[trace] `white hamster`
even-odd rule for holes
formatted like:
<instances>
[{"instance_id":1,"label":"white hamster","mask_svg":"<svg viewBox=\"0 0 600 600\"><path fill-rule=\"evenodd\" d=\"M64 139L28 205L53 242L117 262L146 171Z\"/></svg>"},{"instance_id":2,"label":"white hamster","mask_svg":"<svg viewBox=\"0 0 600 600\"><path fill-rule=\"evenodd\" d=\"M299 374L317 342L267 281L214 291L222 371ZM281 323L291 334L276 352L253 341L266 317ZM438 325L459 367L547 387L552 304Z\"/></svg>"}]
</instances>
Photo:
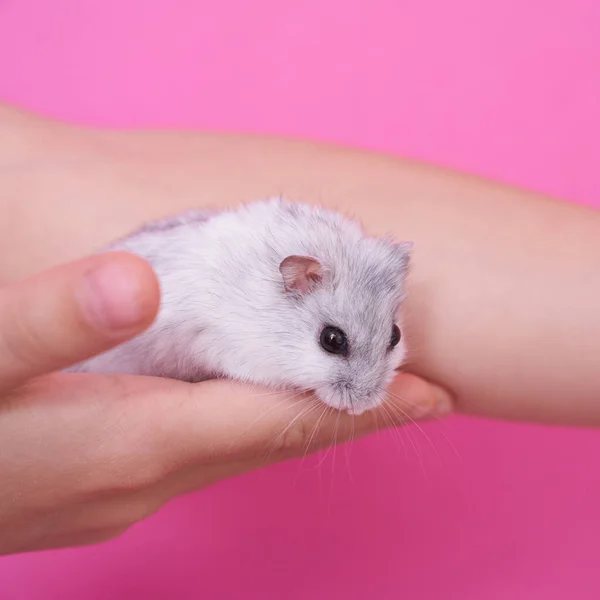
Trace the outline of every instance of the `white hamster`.
<instances>
[{"instance_id":1,"label":"white hamster","mask_svg":"<svg viewBox=\"0 0 600 600\"><path fill-rule=\"evenodd\" d=\"M145 332L113 349L72 367L69 371L152 375L194 382L219 377L281 389L311 390L324 404L356 415L380 405L385 399L387 387L405 359L406 347L401 331L401 317L412 244L366 236L358 224L334 211L277 198L249 203L229 211L189 211L149 224L101 251L126 250L146 259L155 270L161 289L161 303L156 320Z\"/></svg>"}]
</instances>

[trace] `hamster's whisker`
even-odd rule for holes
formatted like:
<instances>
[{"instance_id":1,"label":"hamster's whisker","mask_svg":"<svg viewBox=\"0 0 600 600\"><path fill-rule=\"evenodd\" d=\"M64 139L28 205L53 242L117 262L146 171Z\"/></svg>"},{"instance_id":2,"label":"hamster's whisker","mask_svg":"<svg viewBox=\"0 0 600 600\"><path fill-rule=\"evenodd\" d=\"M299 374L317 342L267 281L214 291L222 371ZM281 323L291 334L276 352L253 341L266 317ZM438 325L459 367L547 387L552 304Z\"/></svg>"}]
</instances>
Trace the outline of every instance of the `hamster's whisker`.
<instances>
[{"instance_id":1,"label":"hamster's whisker","mask_svg":"<svg viewBox=\"0 0 600 600\"><path fill-rule=\"evenodd\" d=\"M341 415L341 411L337 410L337 416L334 431L333 459L332 460L332 474L331 489L330 493L332 498L333 495L333 477L335 468L336 458L336 454L338 443L339 424Z\"/></svg>"},{"instance_id":2,"label":"hamster's whisker","mask_svg":"<svg viewBox=\"0 0 600 600\"><path fill-rule=\"evenodd\" d=\"M345 395L345 400L347 397L348 402L349 402L352 413L354 413L354 408L352 396L348 391L348 390L347 386L344 387Z\"/></svg>"},{"instance_id":3,"label":"hamster's whisker","mask_svg":"<svg viewBox=\"0 0 600 600\"><path fill-rule=\"evenodd\" d=\"M305 393L303 391L299 391L289 396L287 396L281 399L272 406L263 412L251 425L254 425L263 418L270 414L273 410L278 409L285 409L288 404L290 409L305 401L307 400L303 398L297 399Z\"/></svg>"},{"instance_id":4,"label":"hamster's whisker","mask_svg":"<svg viewBox=\"0 0 600 600\"><path fill-rule=\"evenodd\" d=\"M393 403L388 403L387 407L391 414L403 421L403 426L412 443L419 461L423 468L423 455L420 447L418 443L418 436L414 436L407 425L414 425L421 434L425 437L432 447L434 447L430 439L418 423L404 410L399 406ZM400 400L399 398L395 398L396 400Z\"/></svg>"},{"instance_id":5,"label":"hamster's whisker","mask_svg":"<svg viewBox=\"0 0 600 600\"><path fill-rule=\"evenodd\" d=\"M423 455L418 443L418 438L413 436L408 425L416 425L421 432L429 442L431 445L431 441L425 433L409 415L399 407L393 404L387 404L387 409L398 418L401 418L404 422L402 428L406 433L416 455L421 470L426 481L428 477L423 458Z\"/></svg>"},{"instance_id":6,"label":"hamster's whisker","mask_svg":"<svg viewBox=\"0 0 600 600\"><path fill-rule=\"evenodd\" d=\"M337 411L337 416L334 428L333 444L332 448L333 448L332 464L330 484L330 489L329 510L331 511L333 505L334 483L334 479L336 458L336 454L338 442L337 438L338 436L340 416L341 416L341 411ZM326 457L329 451L327 450Z\"/></svg>"},{"instance_id":7,"label":"hamster's whisker","mask_svg":"<svg viewBox=\"0 0 600 600\"><path fill-rule=\"evenodd\" d=\"M462 457L454 444L446 434L444 430L445 426L445 419L436 415L432 420L435 420L436 422L441 428L440 432L446 442L450 447L455 455L462 461ZM401 396L394 394L388 390L386 393L398 401L403 403L404 405L412 408L414 405Z\"/></svg>"},{"instance_id":8,"label":"hamster's whisker","mask_svg":"<svg viewBox=\"0 0 600 600\"><path fill-rule=\"evenodd\" d=\"M408 462L408 453L406 445L402 436L401 430L396 426L393 417L384 404L380 405L381 411L381 415L383 419L385 425L387 425L386 432L392 437L397 447L400 440L402 447L404 452L405 458ZM407 436L410 440L410 437L407 431Z\"/></svg>"},{"instance_id":9,"label":"hamster's whisker","mask_svg":"<svg viewBox=\"0 0 600 600\"><path fill-rule=\"evenodd\" d=\"M321 402L313 398L313 401L296 415L284 428L281 432L273 442L270 447L265 458L270 458L273 451L277 446L280 441L283 437L289 430L298 420L306 417L312 413L320 408ZM299 403L300 401L296 402Z\"/></svg>"},{"instance_id":10,"label":"hamster's whisker","mask_svg":"<svg viewBox=\"0 0 600 600\"><path fill-rule=\"evenodd\" d=\"M306 459L312 443L320 427L327 417L334 409L330 407L323 404L323 409L320 415L311 430L311 432L307 441L305 451L300 464L301 469Z\"/></svg>"},{"instance_id":11,"label":"hamster's whisker","mask_svg":"<svg viewBox=\"0 0 600 600\"><path fill-rule=\"evenodd\" d=\"M335 463L335 448L337 444L337 438L339 427L339 423L341 411L336 411L338 412L334 427L333 438L333 444L328 446L323 456L319 462L314 469L317 469L321 467L325 461L329 453L333 449L333 460ZM335 410L331 408L328 412Z\"/></svg>"},{"instance_id":12,"label":"hamster's whisker","mask_svg":"<svg viewBox=\"0 0 600 600\"><path fill-rule=\"evenodd\" d=\"M351 431L350 435L349 442L345 444L345 449L346 467L351 483L354 483L351 471L350 464L350 452L356 437L355 422L355 417L356 416L352 415L351 424ZM375 414L375 419L377 418Z\"/></svg>"},{"instance_id":13,"label":"hamster's whisker","mask_svg":"<svg viewBox=\"0 0 600 600\"><path fill-rule=\"evenodd\" d=\"M274 390L259 393L251 394L252 399L253 398L262 398L276 395L285 394L285 393L290 391L291 390L277 389L272 389Z\"/></svg>"},{"instance_id":14,"label":"hamster's whisker","mask_svg":"<svg viewBox=\"0 0 600 600\"><path fill-rule=\"evenodd\" d=\"M289 402L300 396L305 393L303 391L299 391L291 396L287 396L283 398L263 412L249 424L244 433L246 433L259 422L264 418L275 410L280 409L284 410ZM296 400L290 404L289 403L289 408L293 408L304 401L304 399L299 399L301 400Z\"/></svg>"},{"instance_id":15,"label":"hamster's whisker","mask_svg":"<svg viewBox=\"0 0 600 600\"><path fill-rule=\"evenodd\" d=\"M462 460L462 458L456 447L450 439L443 430L445 426L445 422L443 418L436 416L434 418L437 424L441 426L440 432L454 453L458 458ZM388 391L388 395L407 406L412 407L413 405L403 398L399 396ZM421 427L413 420L413 423L422 431Z\"/></svg>"},{"instance_id":16,"label":"hamster's whisker","mask_svg":"<svg viewBox=\"0 0 600 600\"><path fill-rule=\"evenodd\" d=\"M410 423L416 427L419 432L423 435L439 458L439 453L437 449L428 435L418 422L414 419L404 410L398 405L390 402L387 406L391 410L398 416L402 418L407 419ZM411 405L402 398L391 392L388 392L388 395L394 399L400 402L404 402L405 405Z\"/></svg>"},{"instance_id":17,"label":"hamster's whisker","mask_svg":"<svg viewBox=\"0 0 600 600\"><path fill-rule=\"evenodd\" d=\"M282 412L287 408L293 408L304 402L305 399L297 400L288 406L286 406L289 399L286 398L273 406L266 410L253 420L234 440L234 442L238 442L243 439L244 435L249 435L253 427L275 409L280 409L280 412ZM271 449L269 456L272 451Z\"/></svg>"}]
</instances>

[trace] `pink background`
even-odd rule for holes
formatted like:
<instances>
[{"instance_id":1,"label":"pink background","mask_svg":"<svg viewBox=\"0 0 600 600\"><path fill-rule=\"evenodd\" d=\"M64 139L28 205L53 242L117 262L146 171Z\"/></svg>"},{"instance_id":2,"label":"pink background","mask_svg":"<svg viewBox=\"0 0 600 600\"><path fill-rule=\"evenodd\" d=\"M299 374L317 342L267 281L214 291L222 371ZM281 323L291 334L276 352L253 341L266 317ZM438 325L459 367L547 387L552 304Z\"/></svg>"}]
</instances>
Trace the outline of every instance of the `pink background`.
<instances>
[{"instance_id":1,"label":"pink background","mask_svg":"<svg viewBox=\"0 0 600 600\"><path fill-rule=\"evenodd\" d=\"M247 0L0 0L0 97L68 119L103 125L171 125L296 134L420 157L585 203L600 202L600 5L597 0ZM350 477L343 450L325 460L281 465L178 500L116 541L102 546L0 559L0 596L3 600L116 599L355 599L438 598L464 600L600 599L600 434L455 419L423 428L432 444L416 429L403 430L401 443L387 433L355 445L350 454Z\"/></svg>"}]
</instances>

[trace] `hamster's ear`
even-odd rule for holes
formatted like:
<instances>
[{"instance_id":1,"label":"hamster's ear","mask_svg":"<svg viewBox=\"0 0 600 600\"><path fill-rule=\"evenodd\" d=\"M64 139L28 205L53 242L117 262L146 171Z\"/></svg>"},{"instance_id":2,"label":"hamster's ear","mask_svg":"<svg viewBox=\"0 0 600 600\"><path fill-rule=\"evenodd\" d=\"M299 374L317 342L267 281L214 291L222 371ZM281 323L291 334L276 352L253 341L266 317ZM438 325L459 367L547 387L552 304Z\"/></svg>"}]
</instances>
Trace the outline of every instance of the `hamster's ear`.
<instances>
[{"instance_id":1,"label":"hamster's ear","mask_svg":"<svg viewBox=\"0 0 600 600\"><path fill-rule=\"evenodd\" d=\"M325 270L322 264L317 260L311 257L305 256L292 255L285 258L280 264L279 269L283 279L286 291L304 294L311 292L323 281L325 274Z\"/></svg>"}]
</instances>

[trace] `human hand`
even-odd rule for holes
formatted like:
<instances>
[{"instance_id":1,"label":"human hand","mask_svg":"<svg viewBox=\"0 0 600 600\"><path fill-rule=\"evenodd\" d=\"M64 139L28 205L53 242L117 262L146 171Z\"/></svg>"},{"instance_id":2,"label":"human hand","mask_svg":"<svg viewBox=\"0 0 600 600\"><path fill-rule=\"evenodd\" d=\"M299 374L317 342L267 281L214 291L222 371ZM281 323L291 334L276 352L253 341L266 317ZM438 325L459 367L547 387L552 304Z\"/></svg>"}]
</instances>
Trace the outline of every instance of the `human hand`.
<instances>
[{"instance_id":1,"label":"human hand","mask_svg":"<svg viewBox=\"0 0 600 600\"><path fill-rule=\"evenodd\" d=\"M110 253L63 266L0 290L0 554L96 543L119 535L134 523L150 515L174 497L234 475L372 432L381 427L449 413L451 403L446 393L414 376L401 374L393 385L394 400L383 410L354 417L329 410L308 395L296 397L280 393L257 391L225 381L210 381L197 384L147 377L52 373L135 336L151 323L158 308L159 290L153 272L144 261L124 253Z\"/></svg>"}]
</instances>

